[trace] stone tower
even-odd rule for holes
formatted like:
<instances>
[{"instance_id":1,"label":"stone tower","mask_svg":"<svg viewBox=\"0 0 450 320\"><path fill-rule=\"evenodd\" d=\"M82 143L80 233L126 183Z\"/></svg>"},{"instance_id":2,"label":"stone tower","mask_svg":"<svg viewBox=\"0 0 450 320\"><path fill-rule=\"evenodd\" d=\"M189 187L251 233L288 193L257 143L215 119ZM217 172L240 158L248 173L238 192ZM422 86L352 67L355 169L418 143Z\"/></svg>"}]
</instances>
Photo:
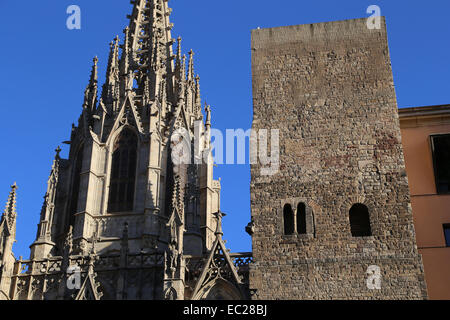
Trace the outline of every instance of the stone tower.
<instances>
[{"instance_id":1,"label":"stone tower","mask_svg":"<svg viewBox=\"0 0 450 320\"><path fill-rule=\"evenodd\" d=\"M134 0L129 27L124 29L124 38L121 45L118 35L111 43L105 82L100 93L97 71L98 58L94 58L78 124L72 126L69 159L61 159L58 146L49 177L36 238L32 246L29 260L14 260L11 249L15 234L14 187L9 201L11 209L2 217L0 244L3 269L7 276L6 281L2 270L1 289L9 299L200 299L215 297L244 298L246 285L242 280L248 272L233 264L238 259L241 266L249 265L241 261L251 258L238 255L234 257L225 249L221 231L222 214L219 207L220 182L213 179L213 164L210 146L211 113L209 105L205 107L206 119L202 113L199 79L194 72L194 53L190 50L188 58L182 54L180 37L177 41L171 37L170 9L167 0ZM176 41L178 45L174 53L173 45Z\"/></svg>"},{"instance_id":2,"label":"stone tower","mask_svg":"<svg viewBox=\"0 0 450 320\"><path fill-rule=\"evenodd\" d=\"M252 60L254 112L253 129L280 129L279 172L274 175L261 175L260 165L253 165L251 171L251 204L253 227L253 264L250 270L250 289L254 289L256 299L393 299L426 299L426 289L422 261L417 249L400 133L396 99L388 47L386 26L383 17L381 29L369 29L364 19L256 30L252 31Z\"/></svg>"}]
</instances>

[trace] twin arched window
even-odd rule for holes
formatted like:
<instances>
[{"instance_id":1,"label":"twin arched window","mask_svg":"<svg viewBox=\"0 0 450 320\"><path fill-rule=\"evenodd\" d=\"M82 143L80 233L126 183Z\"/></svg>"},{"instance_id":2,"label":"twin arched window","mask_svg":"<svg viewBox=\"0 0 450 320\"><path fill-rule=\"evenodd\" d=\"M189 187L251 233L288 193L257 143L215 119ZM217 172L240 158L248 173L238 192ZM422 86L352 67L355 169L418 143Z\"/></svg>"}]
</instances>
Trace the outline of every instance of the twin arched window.
<instances>
[{"instance_id":1,"label":"twin arched window","mask_svg":"<svg viewBox=\"0 0 450 320\"><path fill-rule=\"evenodd\" d=\"M284 205L283 211L284 233L285 235L300 234L306 234L308 233L307 229L308 221L312 222L312 217L307 219L308 212L305 203L300 202L294 212L292 205L288 203ZM352 206L349 212L349 216L351 233L353 237L363 237L372 235L369 212L367 206L357 203Z\"/></svg>"},{"instance_id":2,"label":"twin arched window","mask_svg":"<svg viewBox=\"0 0 450 320\"><path fill-rule=\"evenodd\" d=\"M137 157L137 138L133 131L129 129L124 129L115 142L113 149L111 168L110 183L108 203L108 212L112 213L117 212L132 211L133 205L135 188Z\"/></svg>"},{"instance_id":3,"label":"twin arched window","mask_svg":"<svg viewBox=\"0 0 450 320\"><path fill-rule=\"evenodd\" d=\"M296 213L292 208L291 204L285 204L283 209L284 231L284 235L291 235L295 233L300 234L307 234L306 206L304 203L300 202L297 207Z\"/></svg>"}]
</instances>

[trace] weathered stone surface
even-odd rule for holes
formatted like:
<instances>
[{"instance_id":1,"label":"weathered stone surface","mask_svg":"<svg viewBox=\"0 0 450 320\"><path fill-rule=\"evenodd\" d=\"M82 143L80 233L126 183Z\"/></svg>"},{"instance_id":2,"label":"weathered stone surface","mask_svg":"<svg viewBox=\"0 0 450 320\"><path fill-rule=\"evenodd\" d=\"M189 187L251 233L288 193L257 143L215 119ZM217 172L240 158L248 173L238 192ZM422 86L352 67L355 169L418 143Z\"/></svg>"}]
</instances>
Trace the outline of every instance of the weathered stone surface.
<instances>
[{"instance_id":1,"label":"weathered stone surface","mask_svg":"<svg viewBox=\"0 0 450 320\"><path fill-rule=\"evenodd\" d=\"M254 233L252 238L254 263L250 271L250 288L258 290L255 299L426 299L426 289L421 258L417 250L397 112L397 108L384 19L380 30L368 30L365 19L354 20L256 30L252 31L252 58L254 114L253 129L280 129L280 171L272 176L261 176L259 165L253 165L251 171L251 204ZM300 197L312 211L314 232L307 235L283 235L283 202ZM356 202L368 206L372 236L353 238L350 231L349 210ZM371 264L381 267L381 290L369 290L366 284L367 269Z\"/></svg>"}]
</instances>

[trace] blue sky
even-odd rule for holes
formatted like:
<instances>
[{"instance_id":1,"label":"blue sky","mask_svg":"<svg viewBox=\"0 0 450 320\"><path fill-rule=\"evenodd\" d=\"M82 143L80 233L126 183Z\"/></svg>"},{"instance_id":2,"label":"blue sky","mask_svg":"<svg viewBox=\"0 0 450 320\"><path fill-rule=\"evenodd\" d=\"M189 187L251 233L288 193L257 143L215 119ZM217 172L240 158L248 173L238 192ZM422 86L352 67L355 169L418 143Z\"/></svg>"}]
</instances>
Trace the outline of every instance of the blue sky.
<instances>
[{"instance_id":1,"label":"blue sky","mask_svg":"<svg viewBox=\"0 0 450 320\"><path fill-rule=\"evenodd\" d=\"M13 248L16 256L29 257L29 246L34 240L41 207L55 148L69 138L72 123L78 120L93 58L99 56L99 77L102 85L106 67L109 43L117 34L123 39L122 31L128 22L125 16L131 12L130 0L78 0L28 1L0 0L0 97L1 122L0 129L0 205L5 204L12 182L18 181L18 241ZM450 64L450 25L448 21L450 2L446 0L412 1L319 0L315 1L283 0L231 0L225 1L189 0L170 0L169 4L173 9L171 20L174 24L173 37L182 36L185 54L192 48L196 54L195 72L200 74L202 98L212 105L213 126L221 130L239 128L247 129L251 127L252 111L250 29L367 17L366 8L373 4L379 5L387 21L391 57L399 107L450 104L449 84ZM248 165L220 165L215 172L216 178L222 177L222 210L228 214L224 221L225 240L233 252L251 250L251 239L243 229L250 219L250 198L249 191L250 173ZM67 30L66 25L66 9L72 3L81 7L81 30ZM68 146L62 145L64 158L68 153Z\"/></svg>"}]
</instances>

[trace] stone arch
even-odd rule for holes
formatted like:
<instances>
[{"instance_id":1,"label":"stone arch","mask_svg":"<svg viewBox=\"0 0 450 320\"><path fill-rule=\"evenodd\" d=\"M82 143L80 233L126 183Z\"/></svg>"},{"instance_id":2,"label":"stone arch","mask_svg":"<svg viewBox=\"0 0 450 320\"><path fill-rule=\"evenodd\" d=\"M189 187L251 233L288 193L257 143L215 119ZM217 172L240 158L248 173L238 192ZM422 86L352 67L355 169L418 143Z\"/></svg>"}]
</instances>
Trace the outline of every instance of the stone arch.
<instances>
[{"instance_id":1,"label":"stone arch","mask_svg":"<svg viewBox=\"0 0 450 320\"><path fill-rule=\"evenodd\" d=\"M317 205L305 198L290 198L288 199L281 200L283 232L284 235L291 235L295 234L301 237L315 237L316 232L316 228L315 215L313 209L317 209ZM289 223L292 221L292 229Z\"/></svg>"},{"instance_id":2,"label":"stone arch","mask_svg":"<svg viewBox=\"0 0 450 320\"><path fill-rule=\"evenodd\" d=\"M245 298L239 289L234 285L230 282L222 278L218 278L204 286L192 300L244 300Z\"/></svg>"},{"instance_id":3,"label":"stone arch","mask_svg":"<svg viewBox=\"0 0 450 320\"><path fill-rule=\"evenodd\" d=\"M170 287L170 288L166 290L165 295L165 300L176 300L178 299L178 295L176 289L172 287Z\"/></svg>"},{"instance_id":4,"label":"stone arch","mask_svg":"<svg viewBox=\"0 0 450 320\"><path fill-rule=\"evenodd\" d=\"M372 234L371 224L369 210L367 206L360 203L356 203L350 208L349 213L350 229L353 237L358 237L371 236Z\"/></svg>"},{"instance_id":5,"label":"stone arch","mask_svg":"<svg viewBox=\"0 0 450 320\"><path fill-rule=\"evenodd\" d=\"M383 211L380 207L377 201L367 194L359 193L357 194L351 195L341 203L339 207L340 217L340 222L342 226L345 231L347 236L351 237L351 230L349 216L349 212L353 205L357 204L361 204L365 205L368 209L370 222L371 232L372 236L380 233L379 229L384 227L380 224L379 219L383 217Z\"/></svg>"}]
</instances>

